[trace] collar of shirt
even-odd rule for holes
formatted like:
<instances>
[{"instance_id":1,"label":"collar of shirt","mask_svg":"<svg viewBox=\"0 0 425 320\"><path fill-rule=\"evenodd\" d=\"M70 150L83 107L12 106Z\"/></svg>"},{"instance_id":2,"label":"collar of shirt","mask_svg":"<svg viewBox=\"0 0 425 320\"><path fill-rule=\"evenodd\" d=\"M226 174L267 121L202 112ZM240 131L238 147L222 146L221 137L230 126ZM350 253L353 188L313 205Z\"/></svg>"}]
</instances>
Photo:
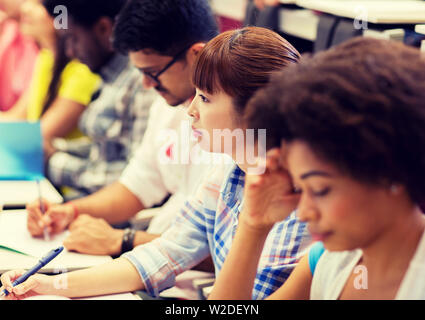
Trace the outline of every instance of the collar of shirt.
<instances>
[{"instance_id":1,"label":"collar of shirt","mask_svg":"<svg viewBox=\"0 0 425 320\"><path fill-rule=\"evenodd\" d=\"M243 199L243 193L245 181L245 173L235 164L229 172L226 180L227 182L221 192L223 200L227 207L232 208L236 206L239 200L238 208L241 208ZM238 215L240 210L233 211Z\"/></svg>"},{"instance_id":2,"label":"collar of shirt","mask_svg":"<svg viewBox=\"0 0 425 320\"><path fill-rule=\"evenodd\" d=\"M112 82L114 82L116 78L120 75L125 68L127 68L130 62L128 57L118 53L115 53L110 59L100 70L99 73L105 83Z\"/></svg>"}]
</instances>

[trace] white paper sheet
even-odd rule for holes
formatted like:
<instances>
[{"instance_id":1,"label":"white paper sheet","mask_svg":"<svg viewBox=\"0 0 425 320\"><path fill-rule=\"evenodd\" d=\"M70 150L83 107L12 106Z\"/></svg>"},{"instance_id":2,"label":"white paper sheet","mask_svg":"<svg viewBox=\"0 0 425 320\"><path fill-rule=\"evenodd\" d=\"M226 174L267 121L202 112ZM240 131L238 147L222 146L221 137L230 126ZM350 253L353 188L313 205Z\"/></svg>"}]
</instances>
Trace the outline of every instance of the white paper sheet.
<instances>
[{"instance_id":1,"label":"white paper sheet","mask_svg":"<svg viewBox=\"0 0 425 320\"><path fill-rule=\"evenodd\" d=\"M129 293L123 293L121 294L115 294L99 296L82 298L76 298L70 299L65 297L53 295L41 295L30 297L23 300L138 300L138 297L133 294Z\"/></svg>"},{"instance_id":2,"label":"white paper sheet","mask_svg":"<svg viewBox=\"0 0 425 320\"><path fill-rule=\"evenodd\" d=\"M41 238L35 238L31 236L27 229L27 212L23 210L15 211L3 211L0 215L0 245L8 247L34 257L41 257L51 250L61 246L68 234L68 231L62 233L57 235L52 235L49 242Z\"/></svg>"},{"instance_id":3,"label":"white paper sheet","mask_svg":"<svg viewBox=\"0 0 425 320\"><path fill-rule=\"evenodd\" d=\"M24 253L33 257L40 258L53 249L62 246L64 239L68 236L69 232L67 231L51 237L50 242L43 239L33 238L27 230L27 212L24 210L11 210L0 213L0 246L7 247ZM87 255L74 252L70 252L65 249L57 258L48 264L49 269L56 269L59 271L67 271L84 268L100 264L112 260L110 256ZM0 270L2 262L0 258ZM13 253L15 256L20 254Z\"/></svg>"},{"instance_id":4,"label":"white paper sheet","mask_svg":"<svg viewBox=\"0 0 425 320\"><path fill-rule=\"evenodd\" d=\"M8 181L0 180L0 202L5 206L25 206L27 203L32 202L38 199L39 195L38 189L36 181ZM64 202L62 197L53 186L46 178L40 181L41 192L43 197L44 198L53 203L60 203Z\"/></svg>"}]
</instances>

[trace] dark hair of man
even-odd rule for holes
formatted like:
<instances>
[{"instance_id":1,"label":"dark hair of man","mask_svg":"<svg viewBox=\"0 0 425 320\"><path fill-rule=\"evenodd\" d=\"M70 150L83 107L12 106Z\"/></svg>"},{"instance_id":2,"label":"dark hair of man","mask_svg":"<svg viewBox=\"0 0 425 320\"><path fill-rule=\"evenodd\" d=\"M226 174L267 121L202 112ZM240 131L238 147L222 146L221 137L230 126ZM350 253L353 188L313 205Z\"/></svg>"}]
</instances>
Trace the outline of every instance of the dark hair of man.
<instances>
[{"instance_id":1,"label":"dark hair of man","mask_svg":"<svg viewBox=\"0 0 425 320\"><path fill-rule=\"evenodd\" d=\"M311 58L302 58L299 64L288 68L273 79L267 88L259 91L249 103L246 110L246 120L252 128L267 128L268 147L280 144L281 139L287 142L296 140L306 142L319 158L335 166L342 173L356 180L374 185L386 186L395 183L404 185L413 202L420 204L425 198L425 57L415 48L406 46L400 43L374 39L357 38Z\"/></svg>"},{"instance_id":2,"label":"dark hair of man","mask_svg":"<svg viewBox=\"0 0 425 320\"><path fill-rule=\"evenodd\" d=\"M66 7L68 15L72 18L73 22L83 27L90 28L102 17L107 17L114 21L116 17L125 4L127 0L44 0L44 4L48 11L53 13L56 6L62 6Z\"/></svg>"},{"instance_id":3,"label":"dark hair of man","mask_svg":"<svg viewBox=\"0 0 425 320\"><path fill-rule=\"evenodd\" d=\"M174 56L180 51L197 42L207 42L218 34L218 27L214 16L207 0L130 0L127 4L118 17L114 32L114 47L122 53L135 52L146 49L152 50L161 55Z\"/></svg>"}]
</instances>

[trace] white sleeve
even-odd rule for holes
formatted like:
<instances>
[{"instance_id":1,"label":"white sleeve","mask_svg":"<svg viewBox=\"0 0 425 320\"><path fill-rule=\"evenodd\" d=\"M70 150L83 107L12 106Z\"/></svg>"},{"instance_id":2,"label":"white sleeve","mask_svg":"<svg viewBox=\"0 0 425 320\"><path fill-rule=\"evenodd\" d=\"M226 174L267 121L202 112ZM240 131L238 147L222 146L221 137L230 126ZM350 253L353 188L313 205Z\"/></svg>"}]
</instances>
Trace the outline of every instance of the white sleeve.
<instances>
[{"instance_id":1,"label":"white sleeve","mask_svg":"<svg viewBox=\"0 0 425 320\"><path fill-rule=\"evenodd\" d=\"M144 206L147 208L151 207L164 199L168 193L167 189L163 182L162 176L158 166L158 157L155 142L158 133L162 128L163 118L161 118L164 108L164 103L162 98L157 98L151 108L147 128L141 144L120 177L119 182L128 188L133 194L137 196Z\"/></svg>"}]
</instances>

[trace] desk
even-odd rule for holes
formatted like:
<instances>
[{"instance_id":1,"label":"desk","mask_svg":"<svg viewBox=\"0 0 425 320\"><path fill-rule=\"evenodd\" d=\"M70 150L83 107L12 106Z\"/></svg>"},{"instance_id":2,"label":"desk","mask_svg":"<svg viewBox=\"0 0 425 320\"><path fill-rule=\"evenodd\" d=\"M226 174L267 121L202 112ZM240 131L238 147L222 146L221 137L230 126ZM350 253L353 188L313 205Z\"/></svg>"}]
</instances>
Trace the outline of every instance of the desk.
<instances>
[{"instance_id":1,"label":"desk","mask_svg":"<svg viewBox=\"0 0 425 320\"><path fill-rule=\"evenodd\" d=\"M423 25L417 25L415 29L416 32L418 33L425 34L425 24Z\"/></svg>"},{"instance_id":2,"label":"desk","mask_svg":"<svg viewBox=\"0 0 425 320\"><path fill-rule=\"evenodd\" d=\"M399 1L391 0L388 1L378 0L296 0L297 5L308 9L315 10L330 14L337 16L353 19L360 19L377 24L410 24L425 23L425 2L418 0L403 0Z\"/></svg>"},{"instance_id":3,"label":"desk","mask_svg":"<svg viewBox=\"0 0 425 320\"><path fill-rule=\"evenodd\" d=\"M70 299L65 297L48 295L44 295L34 296L23 300L141 300L141 298L135 294L131 293L123 293L119 294L115 294L99 296L90 297L78 298L74 298Z\"/></svg>"},{"instance_id":4,"label":"desk","mask_svg":"<svg viewBox=\"0 0 425 320\"><path fill-rule=\"evenodd\" d=\"M415 29L416 32L418 33L425 34L425 25L417 25ZM424 53L425 51L425 40L422 40L421 45L421 49Z\"/></svg>"},{"instance_id":5,"label":"desk","mask_svg":"<svg viewBox=\"0 0 425 320\"><path fill-rule=\"evenodd\" d=\"M282 9L295 8L294 14L299 14L299 9L306 9L351 19L363 19L370 23L379 24L407 24L411 25L425 23L425 1L419 0L323 0L280 0ZM221 15L241 21L244 21L247 0L211 0L211 6L216 14Z\"/></svg>"},{"instance_id":6,"label":"desk","mask_svg":"<svg viewBox=\"0 0 425 320\"><path fill-rule=\"evenodd\" d=\"M215 14L225 17L233 19L239 21L243 21L245 18L246 7L247 5L247 0L211 0L211 6Z\"/></svg>"},{"instance_id":7,"label":"desk","mask_svg":"<svg viewBox=\"0 0 425 320\"><path fill-rule=\"evenodd\" d=\"M57 247L62 238L58 235L56 240L49 241L45 242L44 240L32 238L26 229L26 214L25 210L7 210L0 214L0 244L21 251L34 252L43 251L45 254L52 247ZM81 254L73 252L68 252L66 249L38 272L50 274L64 273L106 263L113 260L110 256L97 256ZM34 266L38 261L38 257L18 253L5 248L0 248L0 274L10 270L23 269L28 269ZM138 296L131 293L124 293L126 294L111 295L83 298L80 300L133 300L138 299ZM41 296L33 298L38 300L57 299L61 297L47 296L45 297ZM48 250L43 247L49 247ZM36 255L38 254L30 253Z\"/></svg>"},{"instance_id":8,"label":"desk","mask_svg":"<svg viewBox=\"0 0 425 320\"><path fill-rule=\"evenodd\" d=\"M10 181L0 180L0 203L4 205L4 209L15 208L24 208L26 204L37 200L39 196L38 189L36 181ZM53 186L47 179L40 180L40 185L42 196L50 202L53 203L63 203L63 198Z\"/></svg>"},{"instance_id":9,"label":"desk","mask_svg":"<svg viewBox=\"0 0 425 320\"><path fill-rule=\"evenodd\" d=\"M73 252L67 252L64 256L59 256L39 271L40 273L51 274L61 272L68 272L86 268L93 266L102 264L112 260L111 256L100 256L94 257ZM34 257L10 251L9 249L0 248L0 274L10 270L21 269L29 269L35 265L38 261L38 259Z\"/></svg>"},{"instance_id":10,"label":"desk","mask_svg":"<svg viewBox=\"0 0 425 320\"><path fill-rule=\"evenodd\" d=\"M27 229L26 224L27 215L25 210L7 210L0 214L0 245L25 253L27 254L18 253L4 248L0 248L0 273L14 269L27 269L32 267L42 255L46 254L48 251L61 245L63 241L67 236L67 232L55 236L49 241L45 241L41 239L32 238ZM82 254L73 252L69 252L65 249L61 254L47 265L39 271L43 273L49 273L66 272L80 269L102 264L113 259L109 256L100 256Z\"/></svg>"},{"instance_id":11,"label":"desk","mask_svg":"<svg viewBox=\"0 0 425 320\"><path fill-rule=\"evenodd\" d=\"M323 50L355 36L365 36L403 41L405 36L405 29L413 30L415 24L425 23L425 1L415 0L280 0L280 6L278 16L278 29L285 35L291 36L311 44L307 48L314 42L314 51ZM246 8L247 0L211 0L212 6L216 14L242 21L244 21L244 15ZM359 25L356 30L354 24L356 20ZM294 44L298 47L296 39Z\"/></svg>"},{"instance_id":12,"label":"desk","mask_svg":"<svg viewBox=\"0 0 425 320\"><path fill-rule=\"evenodd\" d=\"M319 22L319 16L312 11L304 9L288 8L282 8L279 13L279 30L287 34L303 39L311 41L315 41L317 37L318 26Z\"/></svg>"},{"instance_id":13,"label":"desk","mask_svg":"<svg viewBox=\"0 0 425 320\"><path fill-rule=\"evenodd\" d=\"M282 32L315 42L313 52L321 51L345 41L356 36L364 36L401 41L405 40L406 30L413 30L415 24L425 23L425 1L413 0L296 0L291 4L296 4L297 8L292 5L286 6L286 1L281 1L282 7L280 26ZM320 13L316 17L313 12Z\"/></svg>"}]
</instances>

